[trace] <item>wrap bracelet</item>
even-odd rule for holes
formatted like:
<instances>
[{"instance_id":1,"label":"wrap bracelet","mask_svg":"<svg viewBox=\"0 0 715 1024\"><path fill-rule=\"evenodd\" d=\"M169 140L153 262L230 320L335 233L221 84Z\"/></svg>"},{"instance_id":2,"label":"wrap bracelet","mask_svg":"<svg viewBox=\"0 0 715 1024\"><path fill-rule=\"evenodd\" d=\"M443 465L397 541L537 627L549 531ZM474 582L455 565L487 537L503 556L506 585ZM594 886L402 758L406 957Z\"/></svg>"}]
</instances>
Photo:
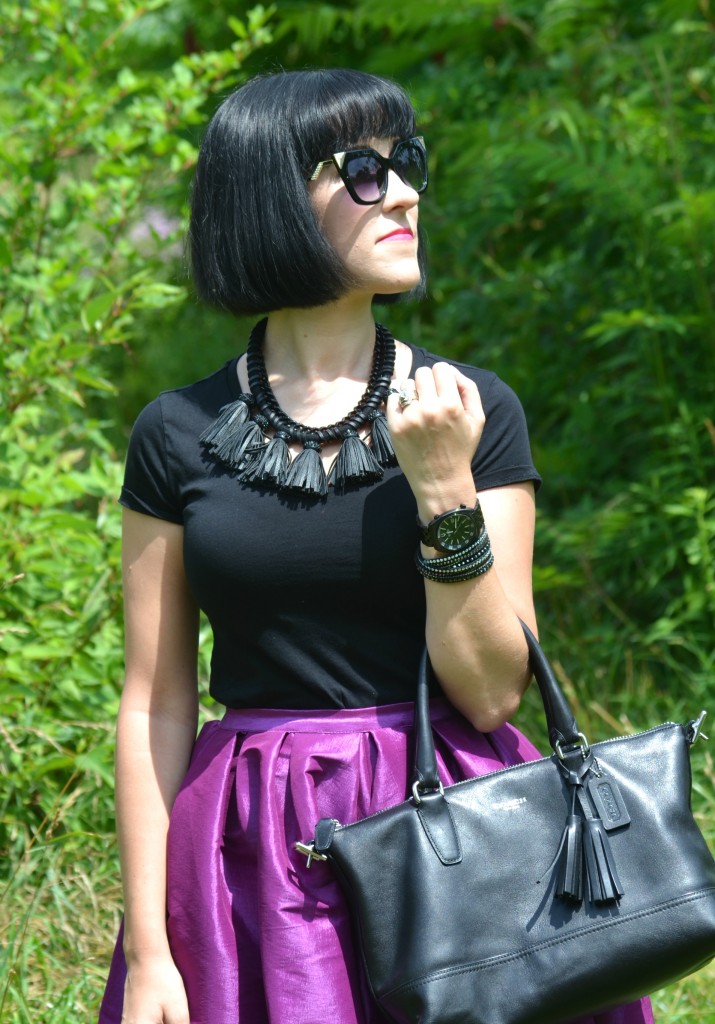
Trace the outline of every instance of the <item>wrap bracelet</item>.
<instances>
[{"instance_id":1,"label":"wrap bracelet","mask_svg":"<svg viewBox=\"0 0 715 1024\"><path fill-rule=\"evenodd\" d=\"M472 566L466 566L461 569L446 570L439 572L433 572L428 565L417 564L418 570L424 578L435 582L452 583L465 581L476 578L490 570L494 562L493 554L490 554L488 558L483 562Z\"/></svg>"},{"instance_id":2,"label":"wrap bracelet","mask_svg":"<svg viewBox=\"0 0 715 1024\"><path fill-rule=\"evenodd\" d=\"M465 581L486 573L493 566L494 560L488 535L483 528L476 540L460 551L447 555L430 559L425 559L418 547L415 557L415 563L418 570L423 577L431 581L448 583Z\"/></svg>"}]
</instances>

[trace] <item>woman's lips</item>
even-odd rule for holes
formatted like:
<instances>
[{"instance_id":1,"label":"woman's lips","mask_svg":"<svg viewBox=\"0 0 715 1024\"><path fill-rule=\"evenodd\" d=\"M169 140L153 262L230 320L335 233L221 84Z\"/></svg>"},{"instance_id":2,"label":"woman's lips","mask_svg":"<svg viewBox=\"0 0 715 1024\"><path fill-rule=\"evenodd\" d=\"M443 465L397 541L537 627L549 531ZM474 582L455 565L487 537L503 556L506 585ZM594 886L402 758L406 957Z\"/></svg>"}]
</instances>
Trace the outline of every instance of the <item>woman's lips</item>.
<instances>
[{"instance_id":1,"label":"woman's lips","mask_svg":"<svg viewBox=\"0 0 715 1024\"><path fill-rule=\"evenodd\" d=\"M408 228L398 228L382 237L378 240L381 242L387 241L391 242L408 241L413 241L414 237L412 231Z\"/></svg>"}]
</instances>

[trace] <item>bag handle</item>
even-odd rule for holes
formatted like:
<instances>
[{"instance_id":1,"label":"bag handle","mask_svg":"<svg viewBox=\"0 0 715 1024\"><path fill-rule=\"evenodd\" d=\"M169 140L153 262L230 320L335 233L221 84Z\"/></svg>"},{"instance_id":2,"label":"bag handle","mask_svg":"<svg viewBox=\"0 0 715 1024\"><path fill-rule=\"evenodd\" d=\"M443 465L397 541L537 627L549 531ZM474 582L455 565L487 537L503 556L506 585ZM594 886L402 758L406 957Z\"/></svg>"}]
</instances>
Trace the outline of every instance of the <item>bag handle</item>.
<instances>
[{"instance_id":1,"label":"bag handle","mask_svg":"<svg viewBox=\"0 0 715 1024\"><path fill-rule=\"evenodd\" d=\"M539 688L546 716L550 746L561 758L563 748L577 746L582 747L587 746L585 739L579 731L575 718L550 664L536 638L524 622L520 620L529 650L530 667ZM415 762L413 791L425 791L441 789L434 742L429 713L429 682L432 670L426 647L420 662L415 709Z\"/></svg>"}]
</instances>

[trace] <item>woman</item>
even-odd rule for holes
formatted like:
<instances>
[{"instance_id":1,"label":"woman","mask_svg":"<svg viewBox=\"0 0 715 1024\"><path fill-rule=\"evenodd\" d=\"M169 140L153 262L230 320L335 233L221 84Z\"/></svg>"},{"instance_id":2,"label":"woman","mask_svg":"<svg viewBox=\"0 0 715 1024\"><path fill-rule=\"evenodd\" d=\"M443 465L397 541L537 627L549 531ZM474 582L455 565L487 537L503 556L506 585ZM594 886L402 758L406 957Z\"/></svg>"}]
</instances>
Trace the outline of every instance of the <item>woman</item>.
<instances>
[{"instance_id":1,"label":"woman","mask_svg":"<svg viewBox=\"0 0 715 1024\"><path fill-rule=\"evenodd\" d=\"M308 872L293 843L310 836L321 815L352 821L405 798L412 699L424 636L445 699L434 700L434 724L444 777L451 781L538 756L526 739L508 725L528 681L527 652L518 617L535 627L531 575L536 474L519 402L494 374L445 361L392 337L374 322L371 305L423 287L418 205L427 183L426 153L404 91L388 81L351 70L278 73L249 82L226 100L207 129L193 189L190 237L194 280L200 297L235 314L269 314L251 334L247 353L192 386L163 394L141 414L133 431L123 492L127 667L117 735L117 816L125 894L125 922L100 1015L101 1024L279 1024L325 1020L341 1024L370 1024L380 1019L362 982L345 907L329 869L320 864ZM196 662L199 606L214 628L210 693L228 709L222 721L206 724L197 741ZM604 1024L641 1024L652 1019L646 1002L596 1019Z\"/></svg>"}]
</instances>

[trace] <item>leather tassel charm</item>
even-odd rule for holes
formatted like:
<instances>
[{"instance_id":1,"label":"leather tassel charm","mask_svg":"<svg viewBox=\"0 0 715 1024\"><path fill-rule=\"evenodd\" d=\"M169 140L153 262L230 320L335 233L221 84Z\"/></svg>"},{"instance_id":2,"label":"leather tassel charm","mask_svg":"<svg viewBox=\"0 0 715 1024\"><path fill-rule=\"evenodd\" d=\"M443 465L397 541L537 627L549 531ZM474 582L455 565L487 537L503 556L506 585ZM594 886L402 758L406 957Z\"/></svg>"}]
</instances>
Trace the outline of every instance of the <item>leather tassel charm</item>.
<instances>
[{"instance_id":1,"label":"leather tassel charm","mask_svg":"<svg viewBox=\"0 0 715 1024\"><path fill-rule=\"evenodd\" d=\"M583 893L582 874L583 850L583 819L579 814L571 813L567 818L560 846L560 860L558 877L555 891L557 896L578 902L582 900Z\"/></svg>"},{"instance_id":2,"label":"leather tassel charm","mask_svg":"<svg viewBox=\"0 0 715 1024\"><path fill-rule=\"evenodd\" d=\"M248 420L235 431L227 432L222 441L217 439L211 449L217 460L235 470L241 469L245 464L247 455L251 452L264 447L264 435L259 427L254 421Z\"/></svg>"},{"instance_id":3,"label":"leather tassel charm","mask_svg":"<svg viewBox=\"0 0 715 1024\"><path fill-rule=\"evenodd\" d=\"M371 410L369 418L372 423L371 438L371 446L372 452L379 464L384 467L397 465L394 448L392 444L386 417L380 409Z\"/></svg>"},{"instance_id":4,"label":"leather tassel charm","mask_svg":"<svg viewBox=\"0 0 715 1024\"><path fill-rule=\"evenodd\" d=\"M281 485L290 464L290 453L287 442L288 435L279 431L267 444L255 469L251 475L252 479L259 480L274 484Z\"/></svg>"},{"instance_id":5,"label":"leather tassel charm","mask_svg":"<svg viewBox=\"0 0 715 1024\"><path fill-rule=\"evenodd\" d=\"M600 818L588 818L585 823L586 833L584 840L585 863L590 900L595 903L615 902L623 896L624 892L616 868L607 833Z\"/></svg>"},{"instance_id":6,"label":"leather tassel charm","mask_svg":"<svg viewBox=\"0 0 715 1024\"><path fill-rule=\"evenodd\" d=\"M283 480L283 487L287 489L302 491L323 497L327 495L328 491L327 477L321 459L321 447L319 442L309 440L304 443L304 448L291 463Z\"/></svg>"},{"instance_id":7,"label":"leather tassel charm","mask_svg":"<svg viewBox=\"0 0 715 1024\"><path fill-rule=\"evenodd\" d=\"M356 431L351 429L346 435L336 458L333 468L335 479L335 486L339 489L352 482L361 482L367 480L377 480L382 478L383 470L376 458L358 435Z\"/></svg>"},{"instance_id":8,"label":"leather tassel charm","mask_svg":"<svg viewBox=\"0 0 715 1024\"><path fill-rule=\"evenodd\" d=\"M246 423L250 415L250 408L253 401L252 395L243 392L237 400L222 407L217 418L200 436L200 442L211 451L215 451L234 435L237 430Z\"/></svg>"}]
</instances>

